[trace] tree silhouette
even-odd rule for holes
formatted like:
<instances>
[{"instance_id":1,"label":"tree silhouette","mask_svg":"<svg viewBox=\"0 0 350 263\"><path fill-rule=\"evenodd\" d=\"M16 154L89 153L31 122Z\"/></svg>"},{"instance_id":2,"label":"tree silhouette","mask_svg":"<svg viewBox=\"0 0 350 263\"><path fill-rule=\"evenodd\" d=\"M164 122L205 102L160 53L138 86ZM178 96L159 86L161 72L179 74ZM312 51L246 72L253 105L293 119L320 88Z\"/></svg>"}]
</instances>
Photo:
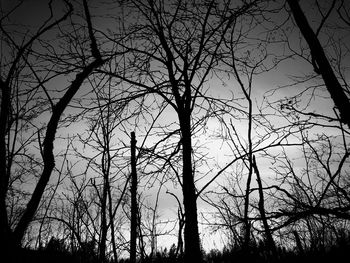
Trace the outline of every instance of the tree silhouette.
<instances>
[{"instance_id":1,"label":"tree silhouette","mask_svg":"<svg viewBox=\"0 0 350 263\"><path fill-rule=\"evenodd\" d=\"M181 183L182 187L185 218L185 229L184 233L185 245L185 261L189 262L195 259L198 263L202 259L198 229L197 206L197 197L195 183L195 173L193 159L193 144L192 140L195 129L217 111L225 108L227 104L205 94L206 87L205 83L219 62L221 53L221 48L225 34L237 18L249 10L257 1L235 6L228 2L221 5L213 1L205 3L194 2L190 3L176 1L168 3L161 1L131 1L126 3L127 8L134 10L136 16L142 21L142 25L136 25L128 22L123 42L126 49L130 51L127 56L128 63L123 70L117 68L113 72L105 73L124 81L141 93L155 95L166 103L175 113L177 117L178 127L176 134L180 135L179 144L181 148L182 162L182 168ZM194 113L197 109L206 111L205 117L197 117Z\"/></svg>"},{"instance_id":2,"label":"tree silhouette","mask_svg":"<svg viewBox=\"0 0 350 263\"><path fill-rule=\"evenodd\" d=\"M66 89L61 97L55 102L48 93L45 87L46 80L41 80L39 70L36 72L33 63L36 57L33 47L36 42L40 44L41 38L47 33L53 30L71 15L73 7L68 1L65 1L66 10L64 14L57 20L52 17L53 11L52 3L49 4L49 12L51 12L51 17L46 21L28 38L25 37L20 43L14 38L10 34L4 24L5 18L9 16L19 8L20 4L3 16L1 23L1 31L5 42L15 55L9 58L6 68L2 73L1 82L1 108L0 121L1 125L0 138L0 163L1 161L0 206L1 214L0 218L1 240L1 246L5 249L10 246L19 246L26 231L38 207L55 165L55 158L53 152L55 137L61 117L68 105L83 83L95 69L102 65L104 62L97 46L95 37L93 33L89 11L85 2L84 8L89 34L89 40L91 44L91 49L92 59L80 69L71 83ZM43 165L42 171L39 179L23 213L17 223L16 227L12 230L8 223L6 200L7 193L9 189L13 162L15 155L8 154L12 146L9 142L11 129L24 117L18 115L19 112L13 112L11 111L16 100L22 99L20 88L21 83L17 77L21 74L27 75L27 70L35 76L37 83L36 89L43 89L49 103L49 108L51 112L50 118L47 125L43 142L38 141L42 157ZM29 111L25 114L37 114Z\"/></svg>"}]
</instances>

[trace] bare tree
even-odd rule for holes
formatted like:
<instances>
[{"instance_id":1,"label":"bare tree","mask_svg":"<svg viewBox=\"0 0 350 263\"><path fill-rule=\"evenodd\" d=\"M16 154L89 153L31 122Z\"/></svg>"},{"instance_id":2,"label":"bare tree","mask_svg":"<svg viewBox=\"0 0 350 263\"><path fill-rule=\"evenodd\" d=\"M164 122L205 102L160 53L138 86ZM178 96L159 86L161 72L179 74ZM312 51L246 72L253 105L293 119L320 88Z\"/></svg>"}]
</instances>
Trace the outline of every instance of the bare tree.
<instances>
[{"instance_id":1,"label":"bare tree","mask_svg":"<svg viewBox=\"0 0 350 263\"><path fill-rule=\"evenodd\" d=\"M206 94L206 82L215 69L220 60L221 50L225 34L237 18L253 7L256 1L235 5L229 1L222 3L211 1L207 3L194 2L136 1L128 1L125 5L129 11L129 16L137 16L140 22L136 24L130 22L126 23L126 32L123 41L125 48L130 51L127 59L130 63L126 64L124 69L118 67L108 74L124 81L130 85L130 91L134 89L149 96L155 96L165 102L168 108L173 110L177 119L176 123L168 126L172 130L167 134L181 137L177 149L181 149L182 165L182 170L180 183L182 187L185 218L185 229L184 233L185 245L185 262L196 260L198 263L202 260L200 240L198 229L197 206L197 198L195 182L196 173L194 159L195 154L192 139L195 134L208 119L227 107L226 103ZM179 126L174 130L175 125ZM169 156L175 156L176 153Z\"/></svg>"}]
</instances>

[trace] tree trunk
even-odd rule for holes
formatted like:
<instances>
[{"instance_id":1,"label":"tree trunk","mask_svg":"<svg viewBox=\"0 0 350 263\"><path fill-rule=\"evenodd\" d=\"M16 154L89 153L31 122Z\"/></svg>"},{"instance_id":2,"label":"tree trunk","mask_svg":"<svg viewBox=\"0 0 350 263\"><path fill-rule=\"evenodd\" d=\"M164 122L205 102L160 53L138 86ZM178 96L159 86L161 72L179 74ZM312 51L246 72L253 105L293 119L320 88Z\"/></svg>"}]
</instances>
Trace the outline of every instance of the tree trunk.
<instances>
[{"instance_id":1,"label":"tree trunk","mask_svg":"<svg viewBox=\"0 0 350 263\"><path fill-rule=\"evenodd\" d=\"M276 248L275 244L266 216L264 204L264 197L262 184L259 170L257 166L255 156L253 156L253 165L255 173L257 177L258 188L259 194L259 204L258 206L265 232L265 237L268 247L268 248L272 254L273 258L277 256L276 253Z\"/></svg>"},{"instance_id":2,"label":"tree trunk","mask_svg":"<svg viewBox=\"0 0 350 263\"><path fill-rule=\"evenodd\" d=\"M185 263L194 262L202 262L202 255L200 242L199 235L198 225L197 214L196 191L194 181L194 175L192 167L192 147L191 136L190 117L190 113L186 113L182 115L184 116L179 116L182 135L183 157L183 198L185 214L185 226L184 230L185 252Z\"/></svg>"},{"instance_id":3,"label":"tree trunk","mask_svg":"<svg viewBox=\"0 0 350 263\"><path fill-rule=\"evenodd\" d=\"M251 167L252 160L250 155L249 160L249 169L247 181L246 186L244 202L244 216L243 220L244 228L243 250L246 252L249 250L251 233L251 224L249 218L249 213L250 193L250 189L252 174L252 165Z\"/></svg>"},{"instance_id":4,"label":"tree trunk","mask_svg":"<svg viewBox=\"0 0 350 263\"><path fill-rule=\"evenodd\" d=\"M183 242L182 235L183 229L185 222L184 215L181 209L181 207L179 207L178 212L179 227L178 232L178 239L176 253L177 257L180 253L181 258L183 255Z\"/></svg>"},{"instance_id":5,"label":"tree trunk","mask_svg":"<svg viewBox=\"0 0 350 263\"><path fill-rule=\"evenodd\" d=\"M108 174L104 174L104 178L103 189L101 204L101 235L99 247L99 259L101 263L106 261L105 253L106 249L107 231L107 214L106 216L107 210L107 187L108 183L107 182L108 178Z\"/></svg>"},{"instance_id":6,"label":"tree trunk","mask_svg":"<svg viewBox=\"0 0 350 263\"><path fill-rule=\"evenodd\" d=\"M0 241L0 248L7 252L11 246L12 231L11 230L8 223L8 218L6 206L6 198L8 189L9 177L8 164L7 160L6 147L6 131L8 124L8 119L10 103L10 91L8 85L0 79L1 101L0 124Z\"/></svg>"},{"instance_id":7,"label":"tree trunk","mask_svg":"<svg viewBox=\"0 0 350 263\"><path fill-rule=\"evenodd\" d=\"M114 260L114 262L117 262L118 260L117 250L116 246L115 233L115 229L113 212L112 201L112 197L110 185L108 180L108 194L109 204L108 208L109 212L109 219L111 230L111 236L112 248Z\"/></svg>"},{"instance_id":8,"label":"tree trunk","mask_svg":"<svg viewBox=\"0 0 350 263\"><path fill-rule=\"evenodd\" d=\"M295 21L307 43L309 47L316 72L321 75L325 83L327 89L330 94L333 101L340 113L340 118L343 123L347 124L350 129L350 103L349 99L344 91L335 74L328 60L320 42L308 22L306 17L299 4L299 0L287 0L289 6L294 17Z\"/></svg>"},{"instance_id":9,"label":"tree trunk","mask_svg":"<svg viewBox=\"0 0 350 263\"><path fill-rule=\"evenodd\" d=\"M53 153L53 145L60 118L67 106L82 84L83 82L95 68L103 64L102 59L97 59L85 68L81 73L77 74L75 79L67 91L55 106L53 109L52 115L48 124L43 145L43 158L44 168L39 180L35 188L31 198L14 232L14 241L18 244L20 244L27 228L36 212L47 184L50 178L53 169L55 165L55 159Z\"/></svg>"},{"instance_id":10,"label":"tree trunk","mask_svg":"<svg viewBox=\"0 0 350 263\"><path fill-rule=\"evenodd\" d=\"M137 213L138 215L137 208L137 183L136 162L136 143L135 134L133 131L131 134L131 191L130 189L131 195L131 217L130 238L130 261L131 263L135 263L136 261L136 255L137 233Z\"/></svg>"}]
</instances>

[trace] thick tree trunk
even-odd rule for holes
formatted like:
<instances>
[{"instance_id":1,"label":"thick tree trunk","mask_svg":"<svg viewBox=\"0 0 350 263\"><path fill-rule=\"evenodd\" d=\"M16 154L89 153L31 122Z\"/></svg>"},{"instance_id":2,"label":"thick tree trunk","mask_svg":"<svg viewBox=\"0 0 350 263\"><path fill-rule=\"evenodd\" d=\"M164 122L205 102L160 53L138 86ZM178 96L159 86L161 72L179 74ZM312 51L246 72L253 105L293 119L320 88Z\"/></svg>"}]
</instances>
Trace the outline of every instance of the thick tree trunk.
<instances>
[{"instance_id":1,"label":"thick tree trunk","mask_svg":"<svg viewBox=\"0 0 350 263\"><path fill-rule=\"evenodd\" d=\"M191 114L189 113L179 117L181 118L180 122L182 135L183 157L183 199L185 214L185 227L184 231L185 251L185 263L194 262L202 262L202 257L201 246L199 236L197 213L196 192L194 181L194 175L192 167L192 142L191 137L190 116L185 116Z\"/></svg>"},{"instance_id":2,"label":"thick tree trunk","mask_svg":"<svg viewBox=\"0 0 350 263\"><path fill-rule=\"evenodd\" d=\"M299 4L299 0L287 0L289 6L294 17L295 21L307 43L310 49L316 72L321 75L325 83L327 89L337 109L339 110L340 114L341 121L346 124L350 127L350 103L349 99L344 91L335 74L328 60L319 40L309 24L306 17Z\"/></svg>"},{"instance_id":3,"label":"thick tree trunk","mask_svg":"<svg viewBox=\"0 0 350 263\"><path fill-rule=\"evenodd\" d=\"M130 261L131 263L135 263L136 261L136 255L137 233L137 213L138 215L137 206L137 183L136 162L136 143L135 134L133 131L131 134L131 190L130 188L131 196L131 217L130 238Z\"/></svg>"},{"instance_id":4,"label":"thick tree trunk","mask_svg":"<svg viewBox=\"0 0 350 263\"><path fill-rule=\"evenodd\" d=\"M7 159L6 148L6 131L8 124L8 119L10 103L10 99L9 88L7 84L0 79L1 100L0 125L0 248L5 252L7 252L10 246L11 242L12 233L10 228L8 224L8 218L6 206L6 199L8 187L9 179L9 175Z\"/></svg>"}]
</instances>

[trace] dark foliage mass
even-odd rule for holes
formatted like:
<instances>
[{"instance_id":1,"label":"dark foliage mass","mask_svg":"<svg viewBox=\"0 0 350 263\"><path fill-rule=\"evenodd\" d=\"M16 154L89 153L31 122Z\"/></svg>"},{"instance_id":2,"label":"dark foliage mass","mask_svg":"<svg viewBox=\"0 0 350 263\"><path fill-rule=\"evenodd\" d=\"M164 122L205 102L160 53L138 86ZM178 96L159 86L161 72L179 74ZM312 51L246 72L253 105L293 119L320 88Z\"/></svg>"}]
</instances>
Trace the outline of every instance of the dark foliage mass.
<instances>
[{"instance_id":1,"label":"dark foliage mass","mask_svg":"<svg viewBox=\"0 0 350 263\"><path fill-rule=\"evenodd\" d=\"M288 263L331 262L341 262L348 257L350 246L350 234L329 247L318 247L313 249L307 248L301 253L293 249L281 248L277 248L277 253L273 256L264 243L264 242L253 243L248 250L244 250L240 247L225 248L221 251L216 249L211 250L207 253L203 252L204 256L204 262L211 263L242 263L246 262L259 263L275 263L279 262ZM69 248L65 245L63 241L52 238L46 247L36 250L22 248L17 251L7 258L3 258L2 262L15 263L49 263L100 263L97 251L90 245L86 243L86 248L71 252ZM157 251L152 259L146 258L141 262L150 263L179 263L183 262L183 257L176 255L176 246L174 245L167 249ZM117 261L111 259L104 262L108 263L130 263L129 258L122 258Z\"/></svg>"}]
</instances>

